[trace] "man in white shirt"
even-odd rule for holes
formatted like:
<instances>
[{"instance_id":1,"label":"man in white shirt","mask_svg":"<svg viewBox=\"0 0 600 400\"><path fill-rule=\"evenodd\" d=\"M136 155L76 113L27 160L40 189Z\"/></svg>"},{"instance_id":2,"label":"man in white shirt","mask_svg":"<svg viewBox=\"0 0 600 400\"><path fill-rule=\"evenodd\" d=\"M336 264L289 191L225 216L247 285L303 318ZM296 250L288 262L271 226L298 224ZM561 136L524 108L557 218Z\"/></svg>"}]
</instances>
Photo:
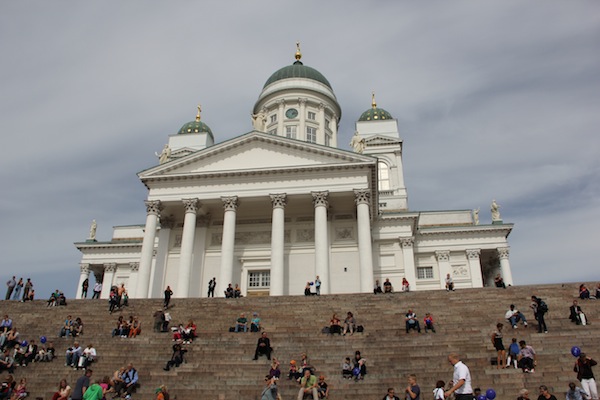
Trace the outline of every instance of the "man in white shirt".
<instances>
[{"instance_id":1,"label":"man in white shirt","mask_svg":"<svg viewBox=\"0 0 600 400\"><path fill-rule=\"evenodd\" d=\"M91 363L95 361L97 355L96 350L93 346L92 344L89 344L83 351L78 363L78 368L87 368Z\"/></svg>"},{"instance_id":2,"label":"man in white shirt","mask_svg":"<svg viewBox=\"0 0 600 400\"><path fill-rule=\"evenodd\" d=\"M473 400L473 392L471 384L471 377L469 369L460 359L459 355L455 353L451 353L448 357L448 361L454 366L453 380L454 386L445 392L445 397L449 397L453 393L455 393L455 400Z\"/></svg>"},{"instance_id":3,"label":"man in white shirt","mask_svg":"<svg viewBox=\"0 0 600 400\"><path fill-rule=\"evenodd\" d=\"M509 310L505 313L505 317L509 322L514 329L518 328L517 327L517 323L522 320L524 327L527 327L527 321L525 317L522 312L521 312L517 309L516 308L514 304L511 304Z\"/></svg>"}]
</instances>

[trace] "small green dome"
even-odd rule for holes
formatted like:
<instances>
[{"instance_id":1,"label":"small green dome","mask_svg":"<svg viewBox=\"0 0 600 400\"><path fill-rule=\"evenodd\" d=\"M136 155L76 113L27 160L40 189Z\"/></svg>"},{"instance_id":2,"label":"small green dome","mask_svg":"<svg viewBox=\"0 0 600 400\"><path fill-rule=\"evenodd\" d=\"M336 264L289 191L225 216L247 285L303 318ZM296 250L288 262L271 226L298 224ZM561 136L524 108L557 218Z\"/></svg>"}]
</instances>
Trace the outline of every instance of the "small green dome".
<instances>
[{"instance_id":1,"label":"small green dome","mask_svg":"<svg viewBox=\"0 0 600 400\"><path fill-rule=\"evenodd\" d=\"M178 133L179 134L184 134L199 133L204 132L208 133L212 136L213 135L211 130L210 127L203 122L198 120L194 120L187 123L182 126Z\"/></svg>"},{"instance_id":2,"label":"small green dome","mask_svg":"<svg viewBox=\"0 0 600 400\"><path fill-rule=\"evenodd\" d=\"M389 112L381 108L374 107L369 109L361 114L359 121L385 120L394 119Z\"/></svg>"},{"instance_id":3,"label":"small green dome","mask_svg":"<svg viewBox=\"0 0 600 400\"><path fill-rule=\"evenodd\" d=\"M302 61L297 60L293 64L280 69L271 75L264 85L263 89L269 85L277 81L290 78L304 78L314 80L323 84L332 89L332 88L328 80L318 71L313 68L303 65Z\"/></svg>"}]
</instances>

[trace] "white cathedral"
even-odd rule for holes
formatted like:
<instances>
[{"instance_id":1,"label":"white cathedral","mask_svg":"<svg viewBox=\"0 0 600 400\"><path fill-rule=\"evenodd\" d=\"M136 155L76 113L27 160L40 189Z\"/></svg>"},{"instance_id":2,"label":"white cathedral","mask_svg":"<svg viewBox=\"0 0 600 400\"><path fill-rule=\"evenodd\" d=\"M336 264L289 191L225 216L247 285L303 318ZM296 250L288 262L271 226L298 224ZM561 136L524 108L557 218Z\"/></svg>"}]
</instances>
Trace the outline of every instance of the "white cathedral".
<instances>
[{"instance_id":1,"label":"white cathedral","mask_svg":"<svg viewBox=\"0 0 600 400\"><path fill-rule=\"evenodd\" d=\"M107 298L111 286L125 284L131 298L160 298L168 285L176 297L206 297L209 280L216 278L216 295L221 297L228 284L239 284L243 295L301 295L307 282L320 278L322 294L371 292L376 280L390 279L397 292L404 277L409 281L411 290L445 289L445 277L450 274L457 289L494 285L494 277L500 273L506 284L512 284L507 238L514 225L503 223L497 211L493 212L491 224L479 224L478 210L409 211L403 168L403 144L396 119L375 103L358 118L351 151L338 148L338 125L342 111L330 84L320 72L303 64L298 47L295 62L278 70L269 77L253 108L253 131L216 144L211 129L201 120L200 107L195 119L170 136L157 165L137 174L148 190L145 225L115 226L111 241L97 241L94 222L89 239L74 244L82 253L77 298L81 297L82 283L93 273L96 280L103 283L102 298Z\"/></svg>"}]
</instances>

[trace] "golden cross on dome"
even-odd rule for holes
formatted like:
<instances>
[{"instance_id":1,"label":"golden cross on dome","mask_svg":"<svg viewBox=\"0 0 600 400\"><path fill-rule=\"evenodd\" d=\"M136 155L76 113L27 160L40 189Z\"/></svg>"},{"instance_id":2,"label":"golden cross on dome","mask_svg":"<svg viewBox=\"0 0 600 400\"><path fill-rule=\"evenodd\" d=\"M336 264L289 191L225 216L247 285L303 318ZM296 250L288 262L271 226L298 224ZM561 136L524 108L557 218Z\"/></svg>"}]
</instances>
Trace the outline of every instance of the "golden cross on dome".
<instances>
[{"instance_id":1,"label":"golden cross on dome","mask_svg":"<svg viewBox=\"0 0 600 400\"><path fill-rule=\"evenodd\" d=\"M372 107L374 110L377 106L375 99L375 94L373 90L372 95Z\"/></svg>"},{"instance_id":2,"label":"golden cross on dome","mask_svg":"<svg viewBox=\"0 0 600 400\"><path fill-rule=\"evenodd\" d=\"M196 117L196 121L200 121L201 117L201 105L199 104L198 103L197 108L198 111Z\"/></svg>"},{"instance_id":3,"label":"golden cross on dome","mask_svg":"<svg viewBox=\"0 0 600 400\"><path fill-rule=\"evenodd\" d=\"M300 60L302 56L300 49L300 42L298 41L296 42L297 50L295 54L295 58L296 60Z\"/></svg>"}]
</instances>

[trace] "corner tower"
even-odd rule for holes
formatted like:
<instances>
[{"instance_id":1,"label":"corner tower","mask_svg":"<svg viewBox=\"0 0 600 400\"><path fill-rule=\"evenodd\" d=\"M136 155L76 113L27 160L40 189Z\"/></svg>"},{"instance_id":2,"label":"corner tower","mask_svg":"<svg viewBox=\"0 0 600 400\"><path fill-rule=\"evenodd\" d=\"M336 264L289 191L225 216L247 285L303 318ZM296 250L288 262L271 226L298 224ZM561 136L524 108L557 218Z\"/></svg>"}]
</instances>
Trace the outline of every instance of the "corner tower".
<instances>
[{"instance_id":1,"label":"corner tower","mask_svg":"<svg viewBox=\"0 0 600 400\"><path fill-rule=\"evenodd\" d=\"M362 113L356 124L356 133L364 142L363 154L374 156L378 159L377 171L378 175L379 210L383 213L387 212L408 211L408 198L403 173L402 151L403 143L399 133L397 120L393 118L389 112L377 106L373 92L371 108Z\"/></svg>"},{"instance_id":2,"label":"corner tower","mask_svg":"<svg viewBox=\"0 0 600 400\"><path fill-rule=\"evenodd\" d=\"M254 118L260 118L263 122L255 125L255 129L271 134L333 147L337 147L337 140L338 126L341 115L341 110L329 81L318 71L302 63L299 43L297 43L297 50L295 54L295 62L291 65L281 68L270 76L266 82L253 109Z\"/></svg>"}]
</instances>

